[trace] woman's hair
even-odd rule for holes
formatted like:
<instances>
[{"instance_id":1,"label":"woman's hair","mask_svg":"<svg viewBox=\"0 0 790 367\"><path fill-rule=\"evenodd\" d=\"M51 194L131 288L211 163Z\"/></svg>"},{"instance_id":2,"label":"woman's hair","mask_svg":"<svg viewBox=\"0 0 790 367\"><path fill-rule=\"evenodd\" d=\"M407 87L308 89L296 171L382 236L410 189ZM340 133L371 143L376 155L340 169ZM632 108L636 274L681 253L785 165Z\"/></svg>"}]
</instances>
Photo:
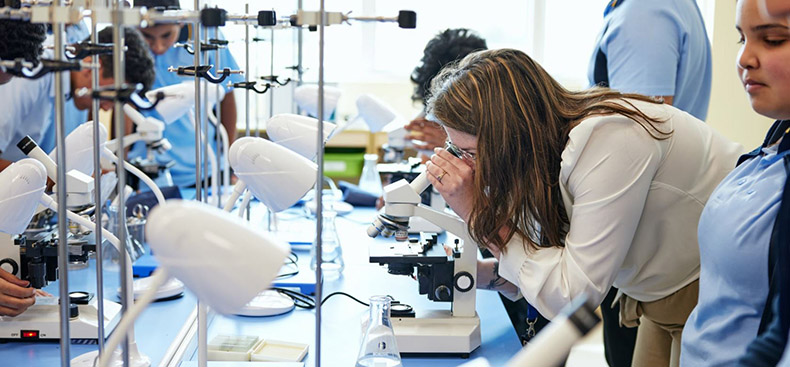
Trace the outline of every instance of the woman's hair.
<instances>
[{"instance_id":1,"label":"woman's hair","mask_svg":"<svg viewBox=\"0 0 790 367\"><path fill-rule=\"evenodd\" d=\"M149 51L148 45L139 31L130 27L124 27L124 40L126 48L125 57L125 83L143 84L143 94L151 88L155 80L154 61ZM114 76L114 66L112 54L100 56L103 76L108 78ZM113 31L112 27L107 27L98 32L98 41L101 43L113 43Z\"/></svg>"},{"instance_id":2,"label":"woman's hair","mask_svg":"<svg viewBox=\"0 0 790 367\"><path fill-rule=\"evenodd\" d=\"M43 50L42 44L46 38L46 26L41 24L33 24L26 21L10 20L0 20L0 52L0 59L7 60L12 60L21 58L32 63L37 66L39 62L39 58ZM15 73L9 70L10 73L17 74Z\"/></svg>"},{"instance_id":3,"label":"woman's hair","mask_svg":"<svg viewBox=\"0 0 790 367\"><path fill-rule=\"evenodd\" d=\"M672 132L664 132L655 127L660 121L646 115L627 99L658 103L662 102L641 95L620 93L611 89L597 87L579 92L566 90L539 65L521 51L509 49L474 52L457 63L446 67L433 81L428 106L428 116L445 126L477 137L477 156L475 164L473 206L468 225L471 236L479 244L490 242L502 250L515 233L520 235L533 247L562 247L569 227L569 219L565 211L559 185L561 154L567 143L570 130L587 117L600 115L619 114L634 120L656 139L662 140L668 138ZM510 232L501 237L499 230L503 227L510 228Z\"/></svg>"},{"instance_id":4,"label":"woman's hair","mask_svg":"<svg viewBox=\"0 0 790 367\"><path fill-rule=\"evenodd\" d=\"M423 57L419 66L415 68L411 75L411 81L416 84L415 91L411 99L415 101L419 100L425 102L426 95L433 79L446 64L459 60L472 52L487 49L486 41L471 30L463 28L458 29L446 29L438 34L426 44Z\"/></svg>"}]
</instances>

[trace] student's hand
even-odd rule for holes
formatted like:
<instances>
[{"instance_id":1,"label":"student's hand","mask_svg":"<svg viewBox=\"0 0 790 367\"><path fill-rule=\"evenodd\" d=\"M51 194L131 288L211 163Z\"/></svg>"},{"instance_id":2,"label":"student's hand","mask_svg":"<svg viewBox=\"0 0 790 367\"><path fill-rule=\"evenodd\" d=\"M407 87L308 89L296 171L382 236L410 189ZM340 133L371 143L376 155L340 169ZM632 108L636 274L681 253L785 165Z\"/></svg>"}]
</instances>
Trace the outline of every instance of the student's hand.
<instances>
[{"instance_id":1,"label":"student's hand","mask_svg":"<svg viewBox=\"0 0 790 367\"><path fill-rule=\"evenodd\" d=\"M0 269L0 316L16 316L22 313L29 307L35 303L35 298L36 290L33 288L26 288L29 284L29 282L21 280L4 270Z\"/></svg>"},{"instance_id":2,"label":"student's hand","mask_svg":"<svg viewBox=\"0 0 790 367\"><path fill-rule=\"evenodd\" d=\"M429 173L428 179L444 198L447 203L463 220L467 222L472 209L472 200L474 189L474 169L472 165L446 151L444 148L434 148L435 153L426 164L426 168Z\"/></svg>"},{"instance_id":3,"label":"student's hand","mask_svg":"<svg viewBox=\"0 0 790 367\"><path fill-rule=\"evenodd\" d=\"M419 150L432 150L438 147L443 147L447 137L443 128L439 125L422 117L418 117L403 127L409 132L405 138L408 140L416 140L424 143L419 143L413 142L415 148Z\"/></svg>"}]
</instances>

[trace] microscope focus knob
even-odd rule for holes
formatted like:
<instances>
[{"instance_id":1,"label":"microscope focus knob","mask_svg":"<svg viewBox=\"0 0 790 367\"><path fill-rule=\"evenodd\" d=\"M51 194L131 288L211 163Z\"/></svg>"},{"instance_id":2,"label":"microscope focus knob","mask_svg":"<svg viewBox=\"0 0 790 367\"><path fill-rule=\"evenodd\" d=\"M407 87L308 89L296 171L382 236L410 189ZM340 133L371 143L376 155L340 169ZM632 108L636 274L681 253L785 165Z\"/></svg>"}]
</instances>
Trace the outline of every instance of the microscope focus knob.
<instances>
[{"instance_id":1,"label":"microscope focus knob","mask_svg":"<svg viewBox=\"0 0 790 367\"><path fill-rule=\"evenodd\" d=\"M434 296L435 300L440 301L450 301L452 298L452 293L450 288L445 285L440 285L434 289Z\"/></svg>"},{"instance_id":2,"label":"microscope focus knob","mask_svg":"<svg viewBox=\"0 0 790 367\"><path fill-rule=\"evenodd\" d=\"M465 271L461 271L454 276L454 285L455 289L461 292L468 292L474 288L474 277L470 273Z\"/></svg>"}]
</instances>

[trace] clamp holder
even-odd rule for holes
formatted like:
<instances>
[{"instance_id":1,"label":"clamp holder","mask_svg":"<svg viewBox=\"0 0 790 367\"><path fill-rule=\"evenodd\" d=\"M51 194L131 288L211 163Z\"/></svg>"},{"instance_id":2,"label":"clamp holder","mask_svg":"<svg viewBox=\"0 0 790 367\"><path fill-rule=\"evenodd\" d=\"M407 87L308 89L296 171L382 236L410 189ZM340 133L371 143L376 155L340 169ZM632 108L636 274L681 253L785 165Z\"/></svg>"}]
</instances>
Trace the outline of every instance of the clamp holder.
<instances>
[{"instance_id":1,"label":"clamp holder","mask_svg":"<svg viewBox=\"0 0 790 367\"><path fill-rule=\"evenodd\" d=\"M214 65L202 65L198 66L189 66L169 67L168 72L175 72L179 75L186 76L193 76L197 75L202 78L213 84L221 84L226 78L232 74L243 74L243 71L239 70L232 70L228 68L223 69L219 77L215 76L210 72Z\"/></svg>"}]
</instances>

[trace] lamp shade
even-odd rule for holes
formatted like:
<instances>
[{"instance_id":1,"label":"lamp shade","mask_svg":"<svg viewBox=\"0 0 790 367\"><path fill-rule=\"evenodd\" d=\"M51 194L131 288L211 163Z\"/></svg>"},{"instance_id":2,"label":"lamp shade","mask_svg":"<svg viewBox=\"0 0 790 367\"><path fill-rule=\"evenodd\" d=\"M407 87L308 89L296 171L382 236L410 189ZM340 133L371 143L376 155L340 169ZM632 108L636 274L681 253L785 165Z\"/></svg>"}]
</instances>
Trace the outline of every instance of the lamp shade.
<instances>
[{"instance_id":1,"label":"lamp shade","mask_svg":"<svg viewBox=\"0 0 790 367\"><path fill-rule=\"evenodd\" d=\"M169 200L166 204L155 207L149 215L145 230L147 241L161 265L173 276L179 279L203 301L219 313L232 314L238 311L261 292L268 288L270 283L278 273L290 251L290 245L253 227L238 217L207 204L193 201Z\"/></svg>"},{"instance_id":2,"label":"lamp shade","mask_svg":"<svg viewBox=\"0 0 790 367\"><path fill-rule=\"evenodd\" d=\"M363 94L357 99L356 103L359 115L365 122L368 126L371 132L380 132L388 124L397 118L398 118L398 114L387 104L378 98L370 94Z\"/></svg>"},{"instance_id":3,"label":"lamp shade","mask_svg":"<svg viewBox=\"0 0 790 367\"><path fill-rule=\"evenodd\" d=\"M67 135L65 142L67 148L66 161L67 172L75 169L80 172L89 176L93 175L94 168L93 159L93 150L94 146L93 137L93 121L88 121L78 126L77 128ZM100 146L104 146L107 141L108 133L104 125L99 124ZM57 152L59 148L55 148L49 155L54 162L57 162Z\"/></svg>"},{"instance_id":4,"label":"lamp shade","mask_svg":"<svg viewBox=\"0 0 790 367\"><path fill-rule=\"evenodd\" d=\"M271 140L311 160L317 155L316 141L316 135L318 127L318 120L314 118L293 114L278 114L269 119L267 123L267 134ZM324 144L337 125L329 122L324 122L323 127L323 138Z\"/></svg>"},{"instance_id":5,"label":"lamp shade","mask_svg":"<svg viewBox=\"0 0 790 367\"><path fill-rule=\"evenodd\" d=\"M146 92L146 97L150 100L154 100L159 92L163 92L165 96L156 106L155 109L165 123L168 124L177 120L190 111L195 106L195 96L194 81L186 81L181 83L160 88ZM207 102L209 106L213 106L219 100L224 98L225 88L219 88L219 94L217 94L217 88L212 85L207 90ZM209 85L202 81L201 86ZM202 90L200 95L204 95Z\"/></svg>"},{"instance_id":6,"label":"lamp shade","mask_svg":"<svg viewBox=\"0 0 790 367\"><path fill-rule=\"evenodd\" d=\"M266 139L254 137L241 137L231 147L229 153L229 162L235 173L247 186L254 196L275 213L288 208L297 202L310 189L315 185L317 165L311 161L295 152Z\"/></svg>"},{"instance_id":7,"label":"lamp shade","mask_svg":"<svg viewBox=\"0 0 790 367\"><path fill-rule=\"evenodd\" d=\"M26 158L12 164L0 173L0 232L11 234L19 234L25 230L38 206L39 200L45 190L47 175L44 165L35 159Z\"/></svg>"},{"instance_id":8,"label":"lamp shade","mask_svg":"<svg viewBox=\"0 0 790 367\"><path fill-rule=\"evenodd\" d=\"M318 117L318 85L311 84L309 85L303 85L294 89L294 98L299 108L305 111L309 116ZM328 86L324 86L324 108L323 119L328 120L337 107L339 99L342 93L339 88Z\"/></svg>"}]
</instances>

